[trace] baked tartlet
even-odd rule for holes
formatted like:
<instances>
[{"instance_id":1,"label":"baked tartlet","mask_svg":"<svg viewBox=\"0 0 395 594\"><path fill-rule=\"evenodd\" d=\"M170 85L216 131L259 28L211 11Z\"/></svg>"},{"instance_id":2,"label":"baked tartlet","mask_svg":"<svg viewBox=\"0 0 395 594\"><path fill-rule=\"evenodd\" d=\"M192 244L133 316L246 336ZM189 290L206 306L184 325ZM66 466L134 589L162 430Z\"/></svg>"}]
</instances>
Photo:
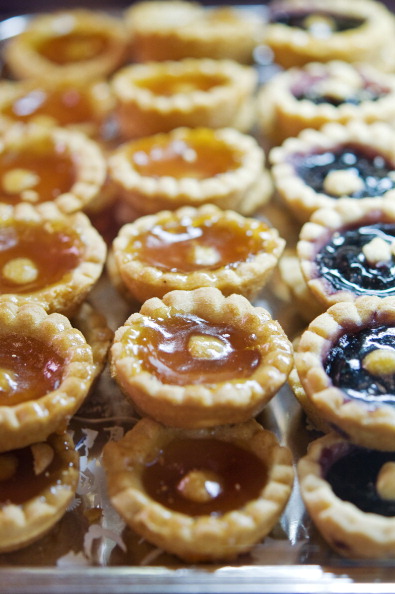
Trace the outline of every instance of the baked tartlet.
<instances>
[{"instance_id":1,"label":"baked tartlet","mask_svg":"<svg viewBox=\"0 0 395 594\"><path fill-rule=\"evenodd\" d=\"M395 24L393 15L383 3L372 0L354 0L348 3L341 0L279 0L271 2L268 18L263 37L263 43L271 49L276 63L286 68L303 65L309 62L327 62L331 60L343 60L347 62L366 62L388 69L394 66L394 53L390 40L394 36Z\"/></svg>"},{"instance_id":2,"label":"baked tartlet","mask_svg":"<svg viewBox=\"0 0 395 594\"><path fill-rule=\"evenodd\" d=\"M116 331L110 354L112 374L125 394L141 413L173 427L197 428L244 421L258 414L274 396L285 382L292 364L292 347L281 327L264 308L255 307L245 298L236 294L226 297L216 288L202 288L189 291L170 291L162 299L154 298L145 301L139 312L131 315L121 328Z\"/></svg>"},{"instance_id":3,"label":"baked tartlet","mask_svg":"<svg viewBox=\"0 0 395 594\"><path fill-rule=\"evenodd\" d=\"M364 447L391 451L395 450L395 416L394 403L395 369L395 297L382 298L371 296L358 297L354 302L337 303L311 322L307 330L303 333L295 350L295 364L303 389L318 413L340 434L356 444Z\"/></svg>"},{"instance_id":4,"label":"baked tartlet","mask_svg":"<svg viewBox=\"0 0 395 594\"><path fill-rule=\"evenodd\" d=\"M125 11L125 25L130 35L131 57L133 61L139 62L173 60L178 60L189 57L196 58L231 59L244 63L251 63L254 49L262 39L264 23L263 18L257 13L252 14L230 6L208 9L198 2L188 2L184 0L168 0L166 1L141 1L134 4Z\"/></svg>"},{"instance_id":5,"label":"baked tartlet","mask_svg":"<svg viewBox=\"0 0 395 594\"><path fill-rule=\"evenodd\" d=\"M394 453L358 447L332 433L311 443L307 454L298 463L298 473L302 497L314 523L330 546L343 557L365 559L380 559L393 558L395 554L395 511L394 474L395 460Z\"/></svg>"},{"instance_id":6,"label":"baked tartlet","mask_svg":"<svg viewBox=\"0 0 395 594\"><path fill-rule=\"evenodd\" d=\"M22 203L13 207L0 203L0 244L2 248L0 252L0 294L10 296L16 304L27 300L34 303L41 303L48 312L56 311L69 316L74 314L90 292L102 273L106 255L106 244L83 212L65 216L53 203L46 203L34 207L28 204Z\"/></svg>"},{"instance_id":7,"label":"baked tartlet","mask_svg":"<svg viewBox=\"0 0 395 594\"><path fill-rule=\"evenodd\" d=\"M332 209L321 209L315 212L309 222L303 226L297 248L301 269L309 290L325 308L339 301L353 301L357 297L363 295L374 295L380 297L395 296L395 201L391 198L378 203L374 200L358 202L343 199Z\"/></svg>"},{"instance_id":8,"label":"baked tartlet","mask_svg":"<svg viewBox=\"0 0 395 594\"><path fill-rule=\"evenodd\" d=\"M34 79L89 81L108 76L125 62L127 47L127 35L122 20L105 13L87 9L77 9L63 10L36 15L29 22L25 30L8 41L4 49L4 59L7 67L16 79L36 78Z\"/></svg>"},{"instance_id":9,"label":"baked tartlet","mask_svg":"<svg viewBox=\"0 0 395 594\"><path fill-rule=\"evenodd\" d=\"M346 124L327 124L320 131L312 130L304 130L295 138L285 140L281 146L273 148L270 153L271 170L276 191L295 217L300 221L306 221L311 217L312 213L320 208L334 206L341 197L349 197L362 202L367 198L395 198L395 133L392 125L382 122L377 122L369 125L359 121L353 121Z\"/></svg>"},{"instance_id":10,"label":"baked tartlet","mask_svg":"<svg viewBox=\"0 0 395 594\"><path fill-rule=\"evenodd\" d=\"M149 541L189 562L198 562L231 559L249 550L269 533L279 519L292 491L293 478L292 457L288 449L279 445L275 436L253 420L238 425L217 427L213 429L183 430L167 428L149 419L143 419L118 442L108 442L104 449L103 460L111 503L134 530Z\"/></svg>"},{"instance_id":11,"label":"baked tartlet","mask_svg":"<svg viewBox=\"0 0 395 594\"><path fill-rule=\"evenodd\" d=\"M258 219L245 217L231 210L224 211L210 204L198 208L183 207L175 211L162 211L154 215L148 215L122 227L112 245L116 268L127 289L136 300L142 302L151 297L161 297L170 290L179 289L190 290L201 287L216 287L224 294L239 293L253 301L268 280L283 250L285 243L276 230Z\"/></svg>"},{"instance_id":12,"label":"baked tartlet","mask_svg":"<svg viewBox=\"0 0 395 594\"><path fill-rule=\"evenodd\" d=\"M164 209L174 210L184 205L195 206L210 203L224 209L232 209L245 214L251 214L270 199L272 192L272 183L270 175L265 166L265 154L254 138L230 128L221 129L199 128L178 128L172 131L128 142L117 148L109 158L109 174L123 200L138 214L152 214Z\"/></svg>"},{"instance_id":13,"label":"baked tartlet","mask_svg":"<svg viewBox=\"0 0 395 594\"><path fill-rule=\"evenodd\" d=\"M72 416L82 404L90 388L94 375L94 368L92 350L79 330L72 327L70 321L61 314L48 314L41 305L27 302L20 305L5 297L0 297L0 355L1 363L0 386L0 452L27 446L38 441L43 441L52 433L64 429Z\"/></svg>"},{"instance_id":14,"label":"baked tartlet","mask_svg":"<svg viewBox=\"0 0 395 594\"><path fill-rule=\"evenodd\" d=\"M251 128L255 116L255 98L253 97L257 83L257 71L251 66L242 65L232 60L216 60L208 58L196 59L189 58L177 61L167 61L128 65L118 71L112 79L112 88L116 102L115 114L121 136L126 140L168 131L180 127L204 127L215 128L232 127L244 132Z\"/></svg>"},{"instance_id":15,"label":"baked tartlet","mask_svg":"<svg viewBox=\"0 0 395 594\"><path fill-rule=\"evenodd\" d=\"M351 64L339 61L332 61L327 63L312 62L300 68L296 67L276 74L261 88L257 98L257 122L260 133L273 144L279 144L287 138L296 136L305 128L318 129L328 123L336 123L345 124L353 120L357 120L367 123L382 121L393 122L395 114L395 74L385 73L369 64Z\"/></svg>"},{"instance_id":16,"label":"baked tartlet","mask_svg":"<svg viewBox=\"0 0 395 594\"><path fill-rule=\"evenodd\" d=\"M62 517L75 496L79 477L79 460L71 439L66 432L50 435L47 440L0 454L0 552L4 553L22 548L44 536Z\"/></svg>"}]
</instances>

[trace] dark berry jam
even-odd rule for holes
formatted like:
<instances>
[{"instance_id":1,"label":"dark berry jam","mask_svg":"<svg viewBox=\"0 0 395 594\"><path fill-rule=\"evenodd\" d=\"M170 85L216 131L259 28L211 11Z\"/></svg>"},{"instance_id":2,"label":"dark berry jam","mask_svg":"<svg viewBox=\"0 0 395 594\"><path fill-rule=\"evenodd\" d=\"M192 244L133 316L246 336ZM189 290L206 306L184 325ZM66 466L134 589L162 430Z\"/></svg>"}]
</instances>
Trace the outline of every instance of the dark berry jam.
<instances>
[{"instance_id":1,"label":"dark berry jam","mask_svg":"<svg viewBox=\"0 0 395 594\"><path fill-rule=\"evenodd\" d=\"M362 512L375 513L387 517L395 517L395 500L382 499L377 492L376 485L378 474L382 466L387 462L395 462L395 452L383 452L350 446L347 453L338 458L327 468L325 449L323 453L322 465L324 477L331 486L336 496L343 500L351 503L358 507Z\"/></svg>"},{"instance_id":2,"label":"dark berry jam","mask_svg":"<svg viewBox=\"0 0 395 594\"><path fill-rule=\"evenodd\" d=\"M389 260L376 263L369 263L362 250L363 246L376 238L380 238L390 245L395 239L395 224L376 224L341 230L333 234L329 242L320 249L315 258L318 275L329 283L334 291L347 290L356 295L366 294L370 295L387 296L395 295L395 261L393 257Z\"/></svg>"},{"instance_id":3,"label":"dark berry jam","mask_svg":"<svg viewBox=\"0 0 395 594\"><path fill-rule=\"evenodd\" d=\"M314 36L321 37L326 37L331 33L339 33L358 28L364 25L365 19L343 14L332 13L328 11L313 10L294 10L286 5L286 2L283 6L279 3L273 5L269 19L270 24L281 24L290 27L305 30L311 32Z\"/></svg>"},{"instance_id":4,"label":"dark berry jam","mask_svg":"<svg viewBox=\"0 0 395 594\"><path fill-rule=\"evenodd\" d=\"M355 333L344 333L330 350L324 364L325 371L330 378L334 386L342 390L348 399L360 400L368 404L373 408L382 404L395 405L395 374L378 375L370 373L363 365L363 361L367 354L377 349L384 349L395 352L395 327L380 326L375 328L367 328Z\"/></svg>"},{"instance_id":5,"label":"dark berry jam","mask_svg":"<svg viewBox=\"0 0 395 594\"><path fill-rule=\"evenodd\" d=\"M313 75L307 72L302 72L291 86L290 91L297 101L305 100L309 101L317 105L322 104L329 104L335 107L345 103L349 104L356 105L369 101L376 101L389 94L389 89L383 87L372 81L367 81L361 74L361 87L355 90L351 90L347 96L343 97L322 92L322 88L321 83L328 79L328 75Z\"/></svg>"},{"instance_id":6,"label":"dark berry jam","mask_svg":"<svg viewBox=\"0 0 395 594\"><path fill-rule=\"evenodd\" d=\"M327 175L332 171L350 171L356 174L363 183L362 189L347 195L352 198L378 197L395 187L395 180L389 175L394 169L394 164L390 163L385 157L364 147L345 143L334 150L324 152L300 153L294 153L291 158L291 162L298 176L310 187L318 193L329 195L324 189L324 182Z\"/></svg>"}]
</instances>

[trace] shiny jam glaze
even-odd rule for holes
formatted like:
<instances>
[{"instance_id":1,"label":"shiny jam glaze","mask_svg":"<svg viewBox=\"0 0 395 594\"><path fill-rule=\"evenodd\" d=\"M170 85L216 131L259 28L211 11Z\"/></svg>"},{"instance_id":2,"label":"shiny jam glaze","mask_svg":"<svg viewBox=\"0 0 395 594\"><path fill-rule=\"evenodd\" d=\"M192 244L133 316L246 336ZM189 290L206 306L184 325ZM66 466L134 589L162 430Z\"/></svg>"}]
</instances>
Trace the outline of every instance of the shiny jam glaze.
<instances>
[{"instance_id":1,"label":"shiny jam glaze","mask_svg":"<svg viewBox=\"0 0 395 594\"><path fill-rule=\"evenodd\" d=\"M379 514L386 517L395 517L395 500L380 497L376 488L377 478L383 465L388 462L395 462L395 452L384 452L366 449L350 445L347 452L339 457L329 447L323 450L320 462L326 480L331 486L336 496L343 500L351 503L358 507L363 512Z\"/></svg>"},{"instance_id":2,"label":"shiny jam glaze","mask_svg":"<svg viewBox=\"0 0 395 594\"><path fill-rule=\"evenodd\" d=\"M348 15L333 13L329 11L311 10L294 10L285 4L283 6L273 3L273 8L270 15L269 22L273 24L281 24L290 27L298 28L307 31L316 38L326 38L335 33L339 33L347 31L363 26L366 23L364 19Z\"/></svg>"},{"instance_id":3,"label":"shiny jam glaze","mask_svg":"<svg viewBox=\"0 0 395 594\"><path fill-rule=\"evenodd\" d=\"M125 251L125 259L128 259L128 254L136 254L141 261L160 270L185 273L201 270L213 270L223 267L235 267L242 262L246 262L260 252L265 251L271 239L270 230L264 223L253 221L247 227L240 224L237 221L211 216L185 217L179 221L173 218L162 224L153 226L150 230L133 237Z\"/></svg>"},{"instance_id":4,"label":"shiny jam glaze","mask_svg":"<svg viewBox=\"0 0 395 594\"><path fill-rule=\"evenodd\" d=\"M323 152L295 153L290 157L290 161L299 177L316 192L331 195L324 187L324 182L328 174L333 171L349 171L357 175L358 179L363 182L360 189L347 195L352 198L358 198L382 196L386 192L395 187L395 178L389 174L394 171L394 165L382 155L367 147L351 144L344 144L333 150Z\"/></svg>"},{"instance_id":5,"label":"shiny jam glaze","mask_svg":"<svg viewBox=\"0 0 395 594\"><path fill-rule=\"evenodd\" d=\"M128 157L134 168L141 175L157 178L163 176L168 176L178 179L187 177L201 180L235 170L242 165L242 154L216 137L214 132L208 131L192 131L182 137L172 138L166 135L158 135L133 142L128 151Z\"/></svg>"},{"instance_id":6,"label":"shiny jam glaze","mask_svg":"<svg viewBox=\"0 0 395 594\"><path fill-rule=\"evenodd\" d=\"M38 116L47 116L52 118L60 125L67 125L90 121L92 118L92 105L86 93L81 89L66 86L56 89L45 89L38 87L18 97L13 101L3 107L0 111L6 116L14 120L26 122Z\"/></svg>"},{"instance_id":7,"label":"shiny jam glaze","mask_svg":"<svg viewBox=\"0 0 395 594\"><path fill-rule=\"evenodd\" d=\"M65 65L76 62L80 62L98 57L107 50L109 43L108 39L104 34L73 31L65 34L55 35L42 41L37 48L39 53L48 60L58 65Z\"/></svg>"},{"instance_id":8,"label":"shiny jam glaze","mask_svg":"<svg viewBox=\"0 0 395 594\"><path fill-rule=\"evenodd\" d=\"M364 364L367 355L373 351L380 350L395 356L395 328L384 326L374 328L367 328L355 333L345 333L332 346L324 362L325 371L332 381L333 385L341 389L345 394L345 399L355 399L364 402L374 409L382 403L395 405L395 373L371 373Z\"/></svg>"},{"instance_id":9,"label":"shiny jam glaze","mask_svg":"<svg viewBox=\"0 0 395 594\"><path fill-rule=\"evenodd\" d=\"M36 400L48 393L58 388L61 382L65 363L63 359L57 355L52 348L45 343L35 338L16 334L9 334L2 337L0 343L0 406L13 406L26 401Z\"/></svg>"},{"instance_id":10,"label":"shiny jam glaze","mask_svg":"<svg viewBox=\"0 0 395 594\"><path fill-rule=\"evenodd\" d=\"M368 80L361 75L361 87L357 89L350 89L350 93L345 96L339 96L328 92L323 94L321 86L323 82L331 80L331 76L317 75L312 75L306 72L302 72L290 87L290 91L297 101L305 100L309 101L317 105L322 104L329 104L335 107L345 103L355 105L359 105L364 102L369 101L376 101L389 94L390 89Z\"/></svg>"},{"instance_id":11,"label":"shiny jam glaze","mask_svg":"<svg viewBox=\"0 0 395 594\"><path fill-rule=\"evenodd\" d=\"M146 465L142 477L144 487L149 496L169 509L192 516L210 515L217 516L242 507L259 496L267 481L268 472L265 464L254 454L235 444L211 438L204 439L176 439L167 444L160 452L156 459ZM206 490L211 496L204 501L197 501L195 496L189 497L183 488L183 484L194 471L207 472Z\"/></svg>"},{"instance_id":12,"label":"shiny jam glaze","mask_svg":"<svg viewBox=\"0 0 395 594\"><path fill-rule=\"evenodd\" d=\"M13 205L25 200L34 204L55 200L62 193L69 192L76 180L76 167L71 157L65 153L63 146L51 146L42 148L19 150L7 150L0 154L0 202Z\"/></svg>"},{"instance_id":13,"label":"shiny jam glaze","mask_svg":"<svg viewBox=\"0 0 395 594\"><path fill-rule=\"evenodd\" d=\"M206 92L218 86L226 84L229 80L223 75L218 74L192 73L185 72L178 75L169 73L133 80L134 85L148 90L152 93L159 96L170 96L177 94L190 93L196 91L202 91Z\"/></svg>"},{"instance_id":14,"label":"shiny jam glaze","mask_svg":"<svg viewBox=\"0 0 395 594\"><path fill-rule=\"evenodd\" d=\"M79 238L69 230L64 230L61 226L51 228L47 226L17 222L13 224L0 226L0 294L17 293L22 294L36 291L61 281L64 277L78 266L82 259L84 247ZM12 267L15 262L18 266L28 260L27 268L32 269L34 273L25 277L26 282L17 282L13 281Z\"/></svg>"},{"instance_id":15,"label":"shiny jam glaze","mask_svg":"<svg viewBox=\"0 0 395 594\"><path fill-rule=\"evenodd\" d=\"M180 385L208 383L213 384L228 381L235 381L250 377L258 366L261 359L257 335L235 327L230 324L212 323L195 315L174 314L172 317L155 319L145 318L136 335L133 331L126 333L124 340L125 355L130 350L141 358L143 368L156 376L162 383Z\"/></svg>"}]
</instances>

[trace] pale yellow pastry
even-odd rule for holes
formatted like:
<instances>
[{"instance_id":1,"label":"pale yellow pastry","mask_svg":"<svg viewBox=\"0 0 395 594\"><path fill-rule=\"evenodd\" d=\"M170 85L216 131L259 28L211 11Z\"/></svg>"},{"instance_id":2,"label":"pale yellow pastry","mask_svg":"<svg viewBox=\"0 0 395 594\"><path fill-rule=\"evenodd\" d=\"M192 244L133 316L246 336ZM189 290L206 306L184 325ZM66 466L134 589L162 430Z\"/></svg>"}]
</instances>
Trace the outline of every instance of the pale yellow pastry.
<instances>
[{"instance_id":1,"label":"pale yellow pastry","mask_svg":"<svg viewBox=\"0 0 395 594\"><path fill-rule=\"evenodd\" d=\"M46 534L62 517L75 496L79 477L79 460L70 436L66 433L57 433L48 437L47 441L37 442L25 447L11 450L0 454L0 553L17 550L36 541Z\"/></svg>"},{"instance_id":2,"label":"pale yellow pastry","mask_svg":"<svg viewBox=\"0 0 395 594\"><path fill-rule=\"evenodd\" d=\"M262 15L257 11L253 13L236 7L226 6L208 9L198 2L188 2L184 0L167 0L163 1L140 1L130 6L125 12L125 24L130 35L131 59L138 62L176 60L191 57L197 58L232 59L244 63L252 62L253 50L262 39L264 23Z\"/></svg>"},{"instance_id":3,"label":"pale yellow pastry","mask_svg":"<svg viewBox=\"0 0 395 594\"><path fill-rule=\"evenodd\" d=\"M24 202L14 207L0 203L0 243L2 247L0 254L0 294L10 296L15 303L21 303L27 300L41 304L49 312L57 311L66 315L73 315L86 298L101 275L106 255L106 244L83 212L65 216L53 203L46 203L34 207Z\"/></svg>"},{"instance_id":4,"label":"pale yellow pastry","mask_svg":"<svg viewBox=\"0 0 395 594\"><path fill-rule=\"evenodd\" d=\"M232 559L249 550L269 533L279 519L292 491L293 473L291 452L278 444L275 436L253 420L237 425L217 427L213 429L183 430L167 428L149 419L143 419L118 442L109 442L104 449L103 459L111 503L133 529L149 541L189 562L199 562Z\"/></svg>"},{"instance_id":5,"label":"pale yellow pastry","mask_svg":"<svg viewBox=\"0 0 395 594\"><path fill-rule=\"evenodd\" d=\"M207 427L221 424L242 422L259 413L285 383L292 364L292 347L281 327L264 308L255 307L245 298L236 294L226 297L216 288L201 288L190 291L170 291L162 299L153 298L146 301L138 313L132 314L121 328L116 331L110 354L112 374L125 394L142 413L170 426L189 428Z\"/></svg>"},{"instance_id":6,"label":"pale yellow pastry","mask_svg":"<svg viewBox=\"0 0 395 594\"><path fill-rule=\"evenodd\" d=\"M294 367L289 374L288 381L294 395L301 406L307 418L307 429L316 430L326 434L333 430L330 423L326 422L314 406L311 400L307 398L306 394L299 379L297 371Z\"/></svg>"},{"instance_id":7,"label":"pale yellow pastry","mask_svg":"<svg viewBox=\"0 0 395 594\"><path fill-rule=\"evenodd\" d=\"M255 116L254 94L257 82L257 71L251 66L242 65L232 60L215 60L207 58L198 59L188 58L177 61L152 62L144 64L134 64L126 66L117 72L112 79L112 87L117 105L115 111L121 136L126 139L148 136L160 132L166 132L178 127L207 127L212 128L233 127L245 132L252 127Z\"/></svg>"},{"instance_id":8,"label":"pale yellow pastry","mask_svg":"<svg viewBox=\"0 0 395 594\"><path fill-rule=\"evenodd\" d=\"M63 10L36 15L29 22L25 30L8 41L5 47L4 54L6 65L16 79L32 78L86 81L108 76L124 63L126 58L127 36L122 19L97 11L80 8Z\"/></svg>"},{"instance_id":9,"label":"pale yellow pastry","mask_svg":"<svg viewBox=\"0 0 395 594\"><path fill-rule=\"evenodd\" d=\"M109 174L122 198L136 213L149 214L167 209L174 210L184 205L197 206L208 203L212 203L223 209L232 209L245 214L251 214L270 199L272 192L271 176L265 166L265 154L254 138L230 128L214 130L209 128L178 128L170 132L155 135L125 143L113 152L109 159Z\"/></svg>"},{"instance_id":10,"label":"pale yellow pastry","mask_svg":"<svg viewBox=\"0 0 395 594\"><path fill-rule=\"evenodd\" d=\"M64 428L85 399L93 380L95 368L93 362L92 350L79 330L72 327L69 319L60 314L48 314L41 305L27 302L20 305L14 303L10 298L0 297L0 304L0 451L5 451L26 446L38 441L44 440L52 433Z\"/></svg>"},{"instance_id":11,"label":"pale yellow pastry","mask_svg":"<svg viewBox=\"0 0 395 594\"><path fill-rule=\"evenodd\" d=\"M327 124L318 131L310 129L304 130L295 138L287 138L281 146L272 148L269 155L274 186L282 201L299 221L306 222L318 208L335 206L340 198L349 197L362 204L367 198L395 198L395 132L393 126L384 122L369 124L356 120L343 125L336 123Z\"/></svg>"},{"instance_id":12,"label":"pale yellow pastry","mask_svg":"<svg viewBox=\"0 0 395 594\"><path fill-rule=\"evenodd\" d=\"M351 64L339 61L333 61L326 63L311 62L303 67L296 67L275 74L260 90L257 100L257 122L261 135L274 145L281 144L286 138L296 136L305 128L318 129L328 123L336 123L345 124L353 120L371 123L378 121L393 122L395 114L395 75L383 72L369 64Z\"/></svg>"},{"instance_id":13,"label":"pale yellow pastry","mask_svg":"<svg viewBox=\"0 0 395 594\"><path fill-rule=\"evenodd\" d=\"M183 207L175 211L165 211L139 218L134 222L123 226L112 244L116 267L123 282L133 297L141 302L152 296L161 297L170 290L177 289L189 290L201 287L216 287L224 294L239 293L253 301L267 282L283 250L285 243L276 230L263 221L245 217L231 210L224 211L210 204L198 208Z\"/></svg>"}]
</instances>

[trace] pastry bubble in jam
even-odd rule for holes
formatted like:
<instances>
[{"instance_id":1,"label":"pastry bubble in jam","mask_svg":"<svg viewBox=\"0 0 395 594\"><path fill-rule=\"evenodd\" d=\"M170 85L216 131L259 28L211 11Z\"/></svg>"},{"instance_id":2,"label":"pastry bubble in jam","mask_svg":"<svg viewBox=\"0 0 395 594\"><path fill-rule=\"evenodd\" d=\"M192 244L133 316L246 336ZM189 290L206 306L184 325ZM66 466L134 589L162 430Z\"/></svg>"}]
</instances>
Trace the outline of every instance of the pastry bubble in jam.
<instances>
[{"instance_id":1,"label":"pastry bubble in jam","mask_svg":"<svg viewBox=\"0 0 395 594\"><path fill-rule=\"evenodd\" d=\"M58 65L63 65L75 62L80 62L93 59L105 53L108 46L108 41L107 37L99 33L78 32L74 31L54 36L42 40L37 49L40 54L48 60Z\"/></svg>"},{"instance_id":2,"label":"pastry bubble in jam","mask_svg":"<svg viewBox=\"0 0 395 594\"><path fill-rule=\"evenodd\" d=\"M168 73L166 75L160 74L153 76L134 80L134 84L138 87L145 89L158 96L171 96L175 94L191 93L196 91L207 92L216 87L226 84L229 81L225 75L204 73L202 72L181 72L179 75Z\"/></svg>"}]
</instances>

